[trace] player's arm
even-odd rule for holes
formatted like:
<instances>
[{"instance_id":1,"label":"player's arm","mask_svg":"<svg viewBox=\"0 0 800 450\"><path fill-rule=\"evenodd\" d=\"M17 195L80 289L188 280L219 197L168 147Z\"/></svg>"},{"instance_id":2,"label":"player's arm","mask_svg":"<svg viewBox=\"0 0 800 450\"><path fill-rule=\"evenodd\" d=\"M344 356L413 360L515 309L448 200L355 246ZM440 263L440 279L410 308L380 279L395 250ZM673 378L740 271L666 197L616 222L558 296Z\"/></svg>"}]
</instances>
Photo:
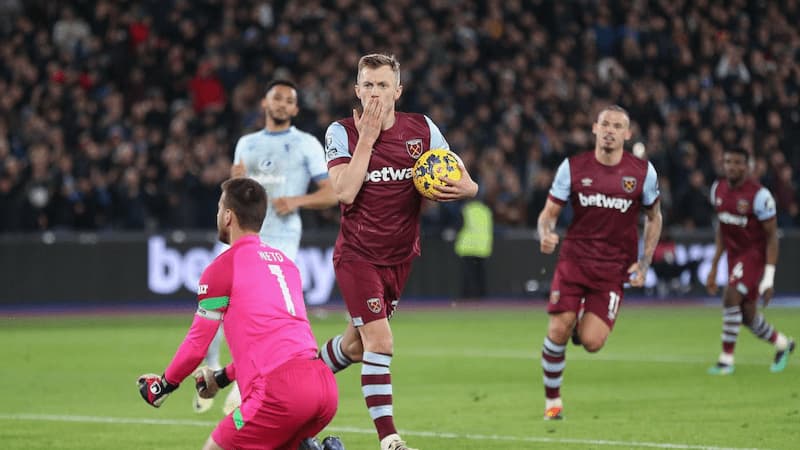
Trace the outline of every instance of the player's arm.
<instances>
[{"instance_id":1,"label":"player's arm","mask_svg":"<svg viewBox=\"0 0 800 450\"><path fill-rule=\"evenodd\" d=\"M642 203L644 207L645 217L644 232L644 249L643 254L640 259L629 267L628 273L633 275L631 279L631 286L638 287L644 286L645 279L651 263L654 252L660 238L663 222L660 205L660 192L656 170L652 164L648 162L648 166L643 185L642 198Z\"/></svg>"},{"instance_id":2,"label":"player's arm","mask_svg":"<svg viewBox=\"0 0 800 450\"><path fill-rule=\"evenodd\" d=\"M275 198L272 203L278 215L286 215L300 208L315 209L322 209L330 207L337 204L338 200L336 195L333 190L331 182L328 177L317 182L317 188L314 192L300 196Z\"/></svg>"},{"instance_id":3,"label":"player's arm","mask_svg":"<svg viewBox=\"0 0 800 450\"><path fill-rule=\"evenodd\" d=\"M764 306L768 305L774 294L774 277L778 256L778 236L777 221L774 217L761 223L766 235L766 262L762 279L759 285L759 294L762 295Z\"/></svg>"},{"instance_id":4,"label":"player's arm","mask_svg":"<svg viewBox=\"0 0 800 450\"><path fill-rule=\"evenodd\" d=\"M312 180L316 185L317 189L313 192L298 196L290 197L283 197L272 199L272 203L278 215L283 215L288 214L300 208L315 209L323 209L336 205L338 200L334 192L326 166L324 156L325 152L318 140L309 135L307 138L307 143L303 148L305 155L306 166Z\"/></svg>"},{"instance_id":5,"label":"player's arm","mask_svg":"<svg viewBox=\"0 0 800 450\"><path fill-rule=\"evenodd\" d=\"M198 307L192 324L187 334L170 363L161 376L153 374L147 374L140 376L137 382L140 393L146 402L155 407L160 407L170 393L176 389L180 384L202 361L212 340L216 334L229 301L231 273L230 264L224 264L225 258L218 258L204 271L200 279L200 287L198 295Z\"/></svg>"},{"instance_id":6,"label":"player's arm","mask_svg":"<svg viewBox=\"0 0 800 450\"><path fill-rule=\"evenodd\" d=\"M778 258L778 232L776 214L776 205L773 196L767 189L762 187L756 194L753 200L753 213L761 223L766 236L766 262L762 279L757 290L763 299L764 306L768 305L774 293L773 287L774 283L775 266Z\"/></svg>"},{"instance_id":7,"label":"player's arm","mask_svg":"<svg viewBox=\"0 0 800 450\"><path fill-rule=\"evenodd\" d=\"M246 168L243 161L242 157L242 153L244 146L244 138L240 138L237 142L234 154L234 158L230 174L231 178L246 177Z\"/></svg>"},{"instance_id":8,"label":"player's arm","mask_svg":"<svg viewBox=\"0 0 800 450\"><path fill-rule=\"evenodd\" d=\"M657 200L653 205L644 209L645 213L644 236L644 251L640 260L632 265L628 272L636 274L631 281L631 285L635 287L640 287L644 285L647 272L651 264L654 252L661 235L663 220L660 207L660 200Z\"/></svg>"},{"instance_id":9,"label":"player's arm","mask_svg":"<svg viewBox=\"0 0 800 450\"><path fill-rule=\"evenodd\" d=\"M213 398L219 390L225 388L235 380L235 366L232 361L228 366L217 370L214 370L206 366L199 369L194 374L197 392L200 397L208 399Z\"/></svg>"},{"instance_id":10,"label":"player's arm","mask_svg":"<svg viewBox=\"0 0 800 450\"><path fill-rule=\"evenodd\" d=\"M435 193L434 197L436 201L452 201L464 199L473 198L477 195L479 188L478 184L472 179L464 164L462 159L456 153L457 162L462 176L458 180L454 180L447 177L439 178L445 184L432 187ZM449 145L438 127L428 116L424 116L430 132L430 149L450 149Z\"/></svg>"},{"instance_id":11,"label":"player's arm","mask_svg":"<svg viewBox=\"0 0 800 450\"><path fill-rule=\"evenodd\" d=\"M347 205L352 204L363 185L374 145L381 131L381 119L383 115L383 106L376 98L371 98L360 116L355 109L352 113L359 136L354 152L349 162L328 168L334 192L338 201Z\"/></svg>"},{"instance_id":12,"label":"player's arm","mask_svg":"<svg viewBox=\"0 0 800 450\"><path fill-rule=\"evenodd\" d=\"M571 193L571 179L570 160L567 158L562 161L557 170L544 207L540 213L537 222L537 228L540 244L540 252L548 254L553 253L559 242L559 237L555 230L556 224L564 204L568 200Z\"/></svg>"},{"instance_id":13,"label":"player's arm","mask_svg":"<svg viewBox=\"0 0 800 450\"><path fill-rule=\"evenodd\" d=\"M537 228L540 244L540 252L547 254L552 254L559 242L559 237L555 230L557 221L562 209L562 205L556 202L552 199L548 198L544 207L538 217L537 224Z\"/></svg>"},{"instance_id":14,"label":"player's arm","mask_svg":"<svg viewBox=\"0 0 800 450\"><path fill-rule=\"evenodd\" d=\"M337 205L338 200L334 192L330 178L323 178L316 181L317 189L312 193L299 197L299 206L301 207L313 209L322 209Z\"/></svg>"},{"instance_id":15,"label":"player's arm","mask_svg":"<svg viewBox=\"0 0 800 450\"><path fill-rule=\"evenodd\" d=\"M719 288L716 282L718 264L724 250L722 241L721 228L718 224L715 231L715 251L711 261L711 267L706 280L706 288L708 293L715 296Z\"/></svg>"},{"instance_id":16,"label":"player's arm","mask_svg":"<svg viewBox=\"0 0 800 450\"><path fill-rule=\"evenodd\" d=\"M435 198L436 201L452 201L470 198L474 198L477 195L479 188L478 184L473 180L464 165L462 160L458 157L458 166L461 172L461 178L458 180L453 180L447 177L440 178L445 184L441 186L437 185L432 188L436 191Z\"/></svg>"},{"instance_id":17,"label":"player's arm","mask_svg":"<svg viewBox=\"0 0 800 450\"><path fill-rule=\"evenodd\" d=\"M709 294L716 295L718 288L716 281L718 264L724 250L723 245L721 225L717 224L715 231L715 252L712 258L711 267L706 279L706 289ZM711 185L709 198L711 205L716 208L716 192L720 183L716 181Z\"/></svg>"},{"instance_id":18,"label":"player's arm","mask_svg":"<svg viewBox=\"0 0 800 450\"><path fill-rule=\"evenodd\" d=\"M152 406L160 407L170 393L178 388L183 379L187 377L202 361L212 340L216 333L219 325L218 321L196 316L184 340L178 349L172 361L162 375L152 374L144 374L138 378L137 383L140 393L145 401Z\"/></svg>"}]
</instances>

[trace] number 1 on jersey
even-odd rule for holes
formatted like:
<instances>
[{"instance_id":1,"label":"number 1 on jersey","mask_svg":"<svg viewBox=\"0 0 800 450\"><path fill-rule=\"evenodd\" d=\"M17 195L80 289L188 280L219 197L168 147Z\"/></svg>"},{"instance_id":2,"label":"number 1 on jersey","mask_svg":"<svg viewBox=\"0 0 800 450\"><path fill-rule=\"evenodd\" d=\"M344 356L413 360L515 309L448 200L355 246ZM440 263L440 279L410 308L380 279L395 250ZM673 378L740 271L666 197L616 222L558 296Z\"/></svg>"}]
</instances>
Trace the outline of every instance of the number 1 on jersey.
<instances>
[{"instance_id":1,"label":"number 1 on jersey","mask_svg":"<svg viewBox=\"0 0 800 450\"><path fill-rule=\"evenodd\" d=\"M290 314L294 316L296 315L294 304L292 300L291 296L283 271L279 265L272 264L268 264L269 269L271 274L275 276L278 282L287 309Z\"/></svg>"}]
</instances>

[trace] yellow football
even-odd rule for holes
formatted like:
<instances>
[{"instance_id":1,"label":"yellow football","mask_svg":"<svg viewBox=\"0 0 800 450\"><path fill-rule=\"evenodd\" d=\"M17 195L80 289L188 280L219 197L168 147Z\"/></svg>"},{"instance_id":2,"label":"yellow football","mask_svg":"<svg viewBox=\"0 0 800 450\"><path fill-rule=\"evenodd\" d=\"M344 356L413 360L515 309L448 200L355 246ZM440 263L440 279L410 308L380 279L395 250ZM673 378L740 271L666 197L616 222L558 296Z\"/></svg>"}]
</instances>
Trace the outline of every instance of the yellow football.
<instances>
[{"instance_id":1,"label":"yellow football","mask_svg":"<svg viewBox=\"0 0 800 450\"><path fill-rule=\"evenodd\" d=\"M433 190L433 186L443 186L442 178L446 177L452 180L459 180L462 176L461 171L458 165L458 157L451 150L438 148L429 150L420 156L413 167L413 181L417 190L426 198L433 199L435 194Z\"/></svg>"}]
</instances>

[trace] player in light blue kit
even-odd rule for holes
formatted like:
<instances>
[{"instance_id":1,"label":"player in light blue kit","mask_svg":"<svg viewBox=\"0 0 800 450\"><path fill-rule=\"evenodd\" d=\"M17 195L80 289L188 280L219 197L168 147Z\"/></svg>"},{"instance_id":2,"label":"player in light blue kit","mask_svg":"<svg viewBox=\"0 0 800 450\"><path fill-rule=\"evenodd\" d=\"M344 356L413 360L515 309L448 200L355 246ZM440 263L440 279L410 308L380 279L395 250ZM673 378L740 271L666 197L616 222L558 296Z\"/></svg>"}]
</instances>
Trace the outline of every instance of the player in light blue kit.
<instances>
[{"instance_id":1,"label":"player in light blue kit","mask_svg":"<svg viewBox=\"0 0 800 450\"><path fill-rule=\"evenodd\" d=\"M298 113L296 86L291 82L277 79L269 84L262 105L265 111L266 125L264 130L242 136L236 145L232 177L246 176L258 181L265 189L271 201L260 234L262 239L294 260L297 254L302 230L299 208L322 209L337 205L337 200L329 181L323 147L315 137L292 126L291 121ZM307 193L310 180L315 182L319 188L312 193Z\"/></svg>"},{"instance_id":2,"label":"player in light blue kit","mask_svg":"<svg viewBox=\"0 0 800 450\"><path fill-rule=\"evenodd\" d=\"M289 80L274 80L268 84L262 103L265 115L265 128L256 132L244 135L237 141L231 173L232 177L249 177L259 182L265 189L270 202L260 233L261 240L278 249L296 262L302 230L299 208L322 209L338 204L329 179L323 148L320 142L312 135L296 128L290 123L299 111L296 86ZM222 335L221 328L209 348L204 363L212 368L220 368L219 358ZM233 386L223 408L226 414L241 403L238 387ZM213 399L202 399L196 396L194 404L195 412L206 412L213 405ZM314 192L308 193L310 180L318 187Z\"/></svg>"}]
</instances>

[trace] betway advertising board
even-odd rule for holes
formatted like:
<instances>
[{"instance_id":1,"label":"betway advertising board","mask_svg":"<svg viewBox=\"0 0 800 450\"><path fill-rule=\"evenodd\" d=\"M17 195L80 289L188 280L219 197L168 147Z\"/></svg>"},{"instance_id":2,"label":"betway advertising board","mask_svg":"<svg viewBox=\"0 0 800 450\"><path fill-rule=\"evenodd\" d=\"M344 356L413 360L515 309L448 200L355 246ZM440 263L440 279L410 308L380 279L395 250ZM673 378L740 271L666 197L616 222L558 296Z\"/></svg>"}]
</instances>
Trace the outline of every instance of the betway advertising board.
<instances>
[{"instance_id":1,"label":"betway advertising board","mask_svg":"<svg viewBox=\"0 0 800 450\"><path fill-rule=\"evenodd\" d=\"M203 270L225 247L216 241L215 232L176 232L163 234L123 233L97 234L52 234L0 235L0 305L8 307L45 304L73 303L114 304L167 301L192 301L195 297L199 278ZM492 255L485 264L488 296L492 298L528 297L545 300L555 262L555 256L541 254L532 231L497 236ZM424 236L422 240L423 256L415 260L403 298L460 298L462 280L461 263L453 250L453 242L437 236ZM713 252L713 234L708 232L677 236L673 263L683 267L669 280L660 279L652 267L646 281L648 289L628 291L626 295L662 295L668 287L667 295L701 295ZM296 262L300 269L307 305L321 305L339 298L332 263L332 255L336 232L305 233ZM800 233L782 235L775 285L777 294L796 294L800 292L800 277L794 276L800 269ZM727 268L724 257L718 269L718 284L724 285Z\"/></svg>"},{"instance_id":2,"label":"betway advertising board","mask_svg":"<svg viewBox=\"0 0 800 450\"><path fill-rule=\"evenodd\" d=\"M212 247L200 246L180 246L170 245L164 236L150 236L147 242L147 287L150 293L168 296L182 295L188 292L195 292L202 272L218 254L225 250L227 246L219 242ZM303 247L298 252L296 263L301 275L306 303L312 305L322 305L330 299L335 282L332 260L333 247L328 247Z\"/></svg>"}]
</instances>

